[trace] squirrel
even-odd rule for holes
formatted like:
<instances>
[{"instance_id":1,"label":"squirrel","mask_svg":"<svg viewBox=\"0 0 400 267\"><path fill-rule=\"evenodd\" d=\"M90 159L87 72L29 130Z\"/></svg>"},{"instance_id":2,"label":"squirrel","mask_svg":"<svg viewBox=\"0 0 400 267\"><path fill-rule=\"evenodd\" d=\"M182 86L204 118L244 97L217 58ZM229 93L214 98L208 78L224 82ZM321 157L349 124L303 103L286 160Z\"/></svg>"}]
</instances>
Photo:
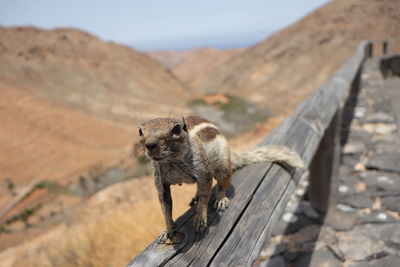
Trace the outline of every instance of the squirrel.
<instances>
[{"instance_id":1,"label":"squirrel","mask_svg":"<svg viewBox=\"0 0 400 267\"><path fill-rule=\"evenodd\" d=\"M253 163L270 161L282 163L298 168L304 168L303 162L299 155L285 147L277 146L260 147L246 152L237 152L231 151L227 140L217 127L206 119L196 116L185 116L179 119L173 118L158 118L142 123L139 128L140 143L143 147L146 155L153 164L154 179L167 229L159 235L158 244L172 244L180 242L178 232L174 231L176 227L172 217L172 202L170 186L184 183L197 184L197 191L189 206L196 205L196 211L193 224L196 231L203 231L207 226L207 207L211 192L213 177L217 180L216 197L214 207L217 211L221 212L228 208L230 202L225 193L230 186L232 173L240 168Z\"/></svg>"}]
</instances>

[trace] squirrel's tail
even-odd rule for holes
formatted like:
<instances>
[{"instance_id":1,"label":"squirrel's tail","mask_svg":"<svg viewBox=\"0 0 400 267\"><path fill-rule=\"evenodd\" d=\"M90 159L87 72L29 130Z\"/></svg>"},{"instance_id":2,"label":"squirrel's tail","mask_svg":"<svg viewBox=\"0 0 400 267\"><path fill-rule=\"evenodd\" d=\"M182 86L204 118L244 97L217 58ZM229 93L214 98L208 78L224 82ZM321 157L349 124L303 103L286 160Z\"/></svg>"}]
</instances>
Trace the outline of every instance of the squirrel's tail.
<instances>
[{"instance_id":1,"label":"squirrel's tail","mask_svg":"<svg viewBox=\"0 0 400 267\"><path fill-rule=\"evenodd\" d=\"M286 147L280 146L264 146L266 147L261 147L248 151L243 152L239 152L231 151L231 162L233 171L234 171L243 167L250 164L262 162L276 162L286 164L294 167L303 169L304 165L303 161L299 155L295 152L291 150Z\"/></svg>"}]
</instances>

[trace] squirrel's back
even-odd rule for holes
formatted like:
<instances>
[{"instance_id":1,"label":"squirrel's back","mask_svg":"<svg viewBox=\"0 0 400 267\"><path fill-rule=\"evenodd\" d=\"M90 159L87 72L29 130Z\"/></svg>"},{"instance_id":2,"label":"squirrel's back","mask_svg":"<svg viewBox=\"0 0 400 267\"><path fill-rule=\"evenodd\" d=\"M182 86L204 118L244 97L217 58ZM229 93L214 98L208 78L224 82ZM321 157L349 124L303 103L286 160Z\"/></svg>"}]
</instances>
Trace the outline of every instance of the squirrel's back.
<instances>
[{"instance_id":1,"label":"squirrel's back","mask_svg":"<svg viewBox=\"0 0 400 267\"><path fill-rule=\"evenodd\" d=\"M201 145L203 147L210 162L213 167L214 171L220 169L228 164L235 170L250 164L269 161L283 163L293 167L300 168L304 167L303 161L297 153L283 146L271 146L259 147L248 151L240 152L230 151L229 145L227 140L215 125L208 121L200 117L192 116L187 116L185 119L191 139L197 139Z\"/></svg>"},{"instance_id":2,"label":"squirrel's back","mask_svg":"<svg viewBox=\"0 0 400 267\"><path fill-rule=\"evenodd\" d=\"M188 129L190 139L198 143L198 145L202 147L214 171L225 170L230 164L230 158L229 145L227 140L225 137L216 126L207 120L200 117L194 116L188 116L183 118L184 119Z\"/></svg>"}]
</instances>

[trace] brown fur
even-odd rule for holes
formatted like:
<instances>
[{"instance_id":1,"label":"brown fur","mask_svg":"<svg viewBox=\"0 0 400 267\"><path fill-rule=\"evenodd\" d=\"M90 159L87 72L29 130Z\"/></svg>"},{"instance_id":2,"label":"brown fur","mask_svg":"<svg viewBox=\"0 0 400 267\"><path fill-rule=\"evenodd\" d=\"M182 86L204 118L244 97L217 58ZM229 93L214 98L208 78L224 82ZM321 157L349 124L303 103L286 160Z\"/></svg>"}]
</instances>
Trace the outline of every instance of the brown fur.
<instances>
[{"instance_id":1,"label":"brown fur","mask_svg":"<svg viewBox=\"0 0 400 267\"><path fill-rule=\"evenodd\" d=\"M202 142L208 142L214 140L217 135L221 134L219 130L213 127L206 127L198 132L197 135Z\"/></svg>"},{"instance_id":2,"label":"brown fur","mask_svg":"<svg viewBox=\"0 0 400 267\"><path fill-rule=\"evenodd\" d=\"M293 166L301 166L302 162L296 153L281 147L266 147L243 153L231 153L226 139L215 126L205 119L195 116L187 116L180 119L164 118L153 119L142 124L139 131L141 143L145 150L146 155L152 162L154 170L154 179L159 195L159 199L164 216L167 230L160 235L159 243L173 243L180 242L180 235L175 232L175 225L172 219L172 201L170 189L170 185L185 183L197 183L197 192L190 205L196 204L196 214L193 220L196 230L201 231L207 226L207 208L212 186L213 176L217 181L217 192L214 207L219 211L225 210L229 204L229 200L226 196L226 191L231 184L232 168L236 169L249 164L264 161L276 161L286 163Z\"/></svg>"},{"instance_id":3,"label":"brown fur","mask_svg":"<svg viewBox=\"0 0 400 267\"><path fill-rule=\"evenodd\" d=\"M185 122L189 130L191 130L193 127L202 123L209 123L209 121L203 118L196 116L184 116Z\"/></svg>"}]
</instances>

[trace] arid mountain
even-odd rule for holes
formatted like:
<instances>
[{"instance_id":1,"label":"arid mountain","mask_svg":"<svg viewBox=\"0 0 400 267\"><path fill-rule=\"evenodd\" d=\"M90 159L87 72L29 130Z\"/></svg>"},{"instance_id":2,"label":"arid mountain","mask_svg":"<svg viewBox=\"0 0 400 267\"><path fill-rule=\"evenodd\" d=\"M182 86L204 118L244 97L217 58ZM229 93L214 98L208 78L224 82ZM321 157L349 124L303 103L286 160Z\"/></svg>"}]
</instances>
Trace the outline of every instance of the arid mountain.
<instances>
[{"instance_id":1,"label":"arid mountain","mask_svg":"<svg viewBox=\"0 0 400 267\"><path fill-rule=\"evenodd\" d=\"M198 87L204 81L209 79L212 77L214 68L221 66L231 58L236 55L239 55L245 50L243 49L219 50L211 48L204 48L202 49L196 50L181 63L176 66L172 69L173 73L190 89L194 89Z\"/></svg>"},{"instance_id":2,"label":"arid mountain","mask_svg":"<svg viewBox=\"0 0 400 267\"><path fill-rule=\"evenodd\" d=\"M178 65L186 61L186 59L198 50L171 51L167 50L155 50L157 51L152 51L146 52L149 56L155 59L171 70Z\"/></svg>"},{"instance_id":3,"label":"arid mountain","mask_svg":"<svg viewBox=\"0 0 400 267\"><path fill-rule=\"evenodd\" d=\"M279 32L262 42L216 66L209 72L210 78L199 81L195 77L187 83L196 85L195 90L199 92L208 92L212 91L233 93L244 96L257 103L262 104L277 112L289 112L328 78L352 52L361 40L368 39L400 38L400 4L398 0L337 0L329 3L313 12L296 23Z\"/></svg>"},{"instance_id":4,"label":"arid mountain","mask_svg":"<svg viewBox=\"0 0 400 267\"><path fill-rule=\"evenodd\" d=\"M189 90L198 88L203 83L211 77L215 68L221 66L229 59L236 55L238 55L245 49L240 49L220 50L212 48L203 48L199 49L186 51L154 51L147 53L151 56L162 63L171 70L176 77L180 79ZM192 90L192 92L196 93L196 91Z\"/></svg>"},{"instance_id":5,"label":"arid mountain","mask_svg":"<svg viewBox=\"0 0 400 267\"><path fill-rule=\"evenodd\" d=\"M185 110L187 95L181 84L160 64L146 55L120 45L104 42L92 35L73 29L41 30L30 27L6 28L0 27L0 88L2 94L0 102L0 120L2 126L0 130L0 147L2 152L0 156L1 179L8 178L27 181L36 178L59 176L66 171L70 172L76 169L105 158L114 156L132 142L132 132L139 120Z\"/></svg>"},{"instance_id":6,"label":"arid mountain","mask_svg":"<svg viewBox=\"0 0 400 267\"><path fill-rule=\"evenodd\" d=\"M60 106L45 100L34 97L26 91L15 87L11 84L0 80L0 125L3 125L0 129L0 168L1 172L0 181L0 209L2 205L2 198L7 196L6 187L2 185L5 179L9 179L16 186L28 185L35 180L44 179L58 179L75 170L89 166L97 162L115 157L127 151L132 140L133 129L96 117Z\"/></svg>"},{"instance_id":7,"label":"arid mountain","mask_svg":"<svg viewBox=\"0 0 400 267\"><path fill-rule=\"evenodd\" d=\"M0 171L0 220L5 207L27 189L43 180L57 181L80 171L84 172L96 165L112 162L128 157L136 135L136 127L140 120L169 114L186 113L188 95L179 81L160 63L146 55L120 45L104 42L92 35L72 29L42 30L30 27L5 28L0 26Z\"/></svg>"},{"instance_id":8,"label":"arid mountain","mask_svg":"<svg viewBox=\"0 0 400 267\"><path fill-rule=\"evenodd\" d=\"M40 30L31 27L21 27L17 28L0 28L0 80L6 81L41 98L50 100L92 114L117 121L132 123L138 118L142 119L174 111L183 112L187 95L181 84L170 74L168 70L156 61L145 54L137 52L130 48L101 40L95 36L73 29ZM174 110L170 110L174 100Z\"/></svg>"}]
</instances>

